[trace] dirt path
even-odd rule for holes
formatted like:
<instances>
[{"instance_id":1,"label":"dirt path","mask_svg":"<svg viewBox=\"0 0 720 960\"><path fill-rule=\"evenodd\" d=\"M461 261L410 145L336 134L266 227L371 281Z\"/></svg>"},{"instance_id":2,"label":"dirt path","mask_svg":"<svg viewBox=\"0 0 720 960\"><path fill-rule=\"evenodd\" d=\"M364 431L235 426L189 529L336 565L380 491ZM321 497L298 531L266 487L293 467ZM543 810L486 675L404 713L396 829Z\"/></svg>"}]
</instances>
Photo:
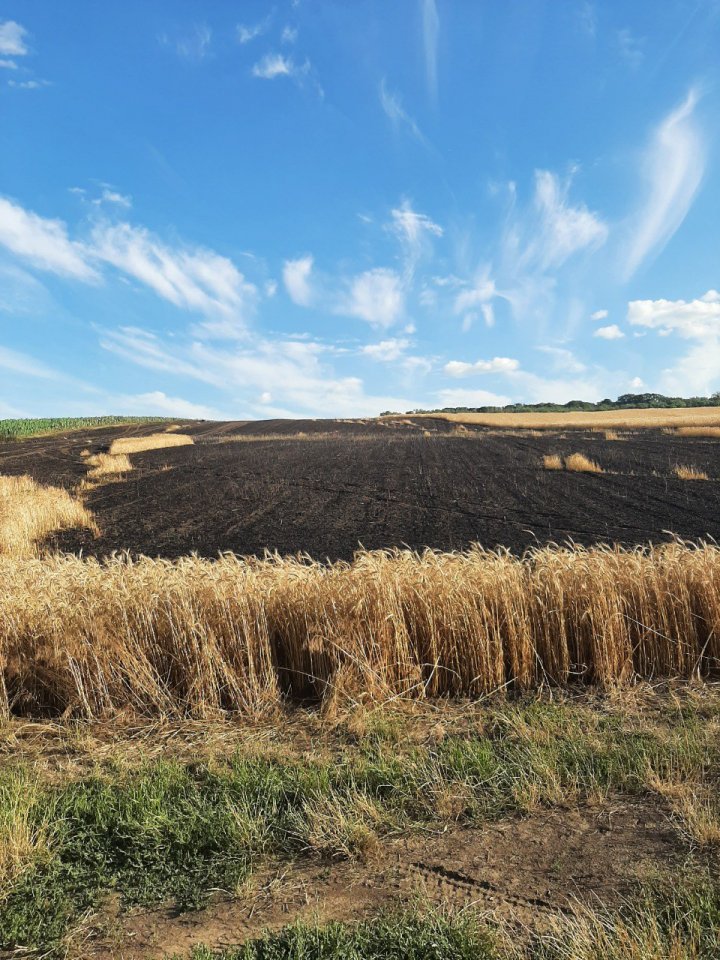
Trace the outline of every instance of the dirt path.
<instances>
[{"instance_id":1,"label":"dirt path","mask_svg":"<svg viewBox=\"0 0 720 960\"><path fill-rule=\"evenodd\" d=\"M257 877L252 892L242 899L218 900L205 910L178 915L169 908L105 917L110 936L91 956L105 960L147 960L173 954L186 955L201 942L215 948L231 946L299 920L356 920L419 897L436 904L470 907L525 926L538 927L560 911L571 911L576 901L612 903L630 890L632 883L661 861L668 868L682 853L683 847L663 810L649 801L616 801L593 807L544 810L523 819L511 819L473 829L458 828L386 842L368 864L346 862L277 867Z\"/></svg>"}]
</instances>

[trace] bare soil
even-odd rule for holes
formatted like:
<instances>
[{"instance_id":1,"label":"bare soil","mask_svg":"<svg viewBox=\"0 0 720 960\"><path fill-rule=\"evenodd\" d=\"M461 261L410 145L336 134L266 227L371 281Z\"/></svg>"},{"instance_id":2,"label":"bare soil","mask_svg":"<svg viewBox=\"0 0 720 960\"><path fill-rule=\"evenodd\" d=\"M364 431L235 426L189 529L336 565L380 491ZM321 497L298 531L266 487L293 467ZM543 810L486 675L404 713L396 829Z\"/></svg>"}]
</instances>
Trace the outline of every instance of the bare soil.
<instances>
[{"instance_id":1,"label":"bare soil","mask_svg":"<svg viewBox=\"0 0 720 960\"><path fill-rule=\"evenodd\" d=\"M630 892L633 884L662 864L666 868L681 859L684 849L664 810L656 802L617 800L599 806L559 807L473 829L450 828L385 842L367 862L312 863L298 866L277 866L256 877L251 890L236 898L219 897L206 909L178 915L171 907L122 914L110 904L100 919L106 935L96 942L91 955L104 960L141 960L175 954L187 955L196 944L219 948L233 946L299 920L327 922L332 920L355 921L416 900L437 905L470 907L523 928L546 928L560 912L570 913L579 905L611 905Z\"/></svg>"}]
</instances>

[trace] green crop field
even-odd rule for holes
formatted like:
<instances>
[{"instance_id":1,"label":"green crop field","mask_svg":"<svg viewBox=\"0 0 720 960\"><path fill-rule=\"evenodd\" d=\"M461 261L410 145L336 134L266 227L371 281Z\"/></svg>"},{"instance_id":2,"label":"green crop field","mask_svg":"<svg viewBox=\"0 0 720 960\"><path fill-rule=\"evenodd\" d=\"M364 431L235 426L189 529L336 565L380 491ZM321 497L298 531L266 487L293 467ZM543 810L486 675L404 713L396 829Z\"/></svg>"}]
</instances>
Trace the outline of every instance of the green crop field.
<instances>
[{"instance_id":1,"label":"green crop field","mask_svg":"<svg viewBox=\"0 0 720 960\"><path fill-rule=\"evenodd\" d=\"M18 439L70 430L136 423L168 422L169 418L159 417L103 416L99 417L12 419L0 420L0 439Z\"/></svg>"}]
</instances>

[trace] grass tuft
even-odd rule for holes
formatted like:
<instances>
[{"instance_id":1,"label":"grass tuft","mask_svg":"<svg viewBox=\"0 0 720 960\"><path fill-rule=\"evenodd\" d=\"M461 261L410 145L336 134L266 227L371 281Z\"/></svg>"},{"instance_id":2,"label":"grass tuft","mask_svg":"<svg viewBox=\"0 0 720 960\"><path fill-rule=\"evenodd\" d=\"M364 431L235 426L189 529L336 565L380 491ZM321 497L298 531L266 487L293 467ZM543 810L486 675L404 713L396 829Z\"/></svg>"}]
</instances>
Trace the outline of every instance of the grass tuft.
<instances>
[{"instance_id":1,"label":"grass tuft","mask_svg":"<svg viewBox=\"0 0 720 960\"><path fill-rule=\"evenodd\" d=\"M708 480L709 478L708 474L696 467L684 465L675 465L673 468L673 472L680 480L697 481Z\"/></svg>"}]
</instances>

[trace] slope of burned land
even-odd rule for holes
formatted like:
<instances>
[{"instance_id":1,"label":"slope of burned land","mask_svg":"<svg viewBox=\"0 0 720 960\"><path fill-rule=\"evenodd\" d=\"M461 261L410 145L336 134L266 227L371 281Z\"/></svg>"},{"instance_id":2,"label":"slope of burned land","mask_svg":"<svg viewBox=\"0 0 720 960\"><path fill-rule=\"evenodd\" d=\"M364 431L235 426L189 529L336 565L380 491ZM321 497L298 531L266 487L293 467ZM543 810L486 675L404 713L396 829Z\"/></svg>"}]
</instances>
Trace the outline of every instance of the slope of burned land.
<instances>
[{"instance_id":1,"label":"slope of burned land","mask_svg":"<svg viewBox=\"0 0 720 960\"><path fill-rule=\"evenodd\" d=\"M576 431L533 433L460 428L441 420L399 418L395 421L283 421L183 424L182 431L194 438L194 445L132 454L133 473L88 491L85 500L102 533L73 531L60 534L52 545L100 556L124 549L153 556L178 557L193 551L213 558L220 550L259 555L266 549L287 553L305 552L316 558L350 559L360 543L368 549L403 545L453 550L477 541L490 549L500 544L518 552L538 543L573 541L584 544L609 541L627 544L667 540L671 532L687 539L716 537L719 531L720 445L716 439L645 430L607 440L602 432ZM0 445L0 474L28 474L40 482L74 489L88 474L85 450L93 454L108 450L115 437L156 432L155 426L95 430ZM544 456L566 457L579 452L599 464L603 473L591 474L543 469ZM699 483L681 479L673 472L677 464L694 467L711 478Z\"/></svg>"}]
</instances>

